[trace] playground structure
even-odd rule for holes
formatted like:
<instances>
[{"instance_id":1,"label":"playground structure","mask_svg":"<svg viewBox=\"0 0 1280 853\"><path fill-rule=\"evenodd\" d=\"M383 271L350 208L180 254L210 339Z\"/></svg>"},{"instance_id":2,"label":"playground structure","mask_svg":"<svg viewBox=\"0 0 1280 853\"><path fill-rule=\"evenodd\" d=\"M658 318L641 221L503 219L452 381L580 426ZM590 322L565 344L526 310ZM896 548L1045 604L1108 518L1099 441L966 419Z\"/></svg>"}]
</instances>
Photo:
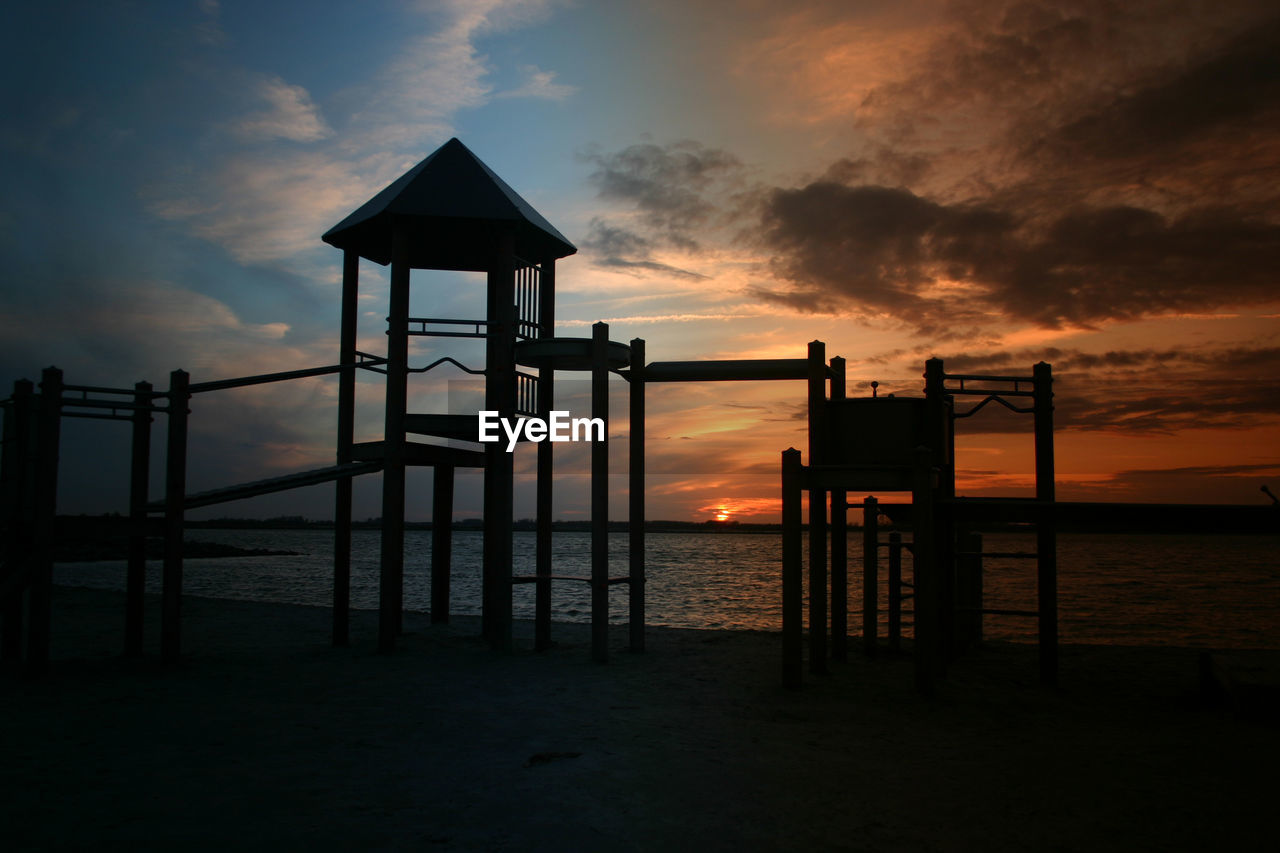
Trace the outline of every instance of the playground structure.
<instances>
[{"instance_id":1,"label":"playground structure","mask_svg":"<svg viewBox=\"0 0 1280 853\"><path fill-rule=\"evenodd\" d=\"M802 465L800 451L791 448L782 454L783 576L783 683L792 688L802 685L802 594L801 493L807 490L809 502L809 648L811 672L827 670L827 500L830 495L831 557L830 588L831 658L847 659L847 491L911 492L911 504L883 504L869 495L863 502L862 642L867 654L877 652L880 549L889 546L889 645L899 647L902 599L913 598L915 679L925 694L962 649L980 638L984 614L1037 618L1040 680L1051 685L1057 678L1057 574L1051 366L1041 362L1029 376L946 374L941 358L926 361L924 397L846 398L843 393L843 362L833 361L832 395L824 400L810 387L809 465ZM1033 414L1035 447L1035 496L1031 499L958 499L955 487L955 420L974 416L992 401L1020 414ZM1035 560L1038 607L1033 611L984 608L982 597L983 556ZM978 529L1012 522L1035 526L1036 551L983 554ZM882 513L913 530L909 546L896 531L887 543L880 543L878 517ZM913 581L905 597L900 565L903 549L912 553ZM966 411L956 411L956 398L980 395L983 399Z\"/></svg>"},{"instance_id":2,"label":"playground structure","mask_svg":"<svg viewBox=\"0 0 1280 853\"><path fill-rule=\"evenodd\" d=\"M629 646L641 652L645 641L645 401L647 385L672 382L789 380L807 383L808 465L794 448L782 453L782 551L783 683L801 685L804 647L801 497L808 492L809 668L817 673L848 654L847 492L911 493L909 505L863 501L862 648L877 652L879 552L888 552L889 648L900 645L903 601L913 599L915 673L918 686L926 693L964 647L980 637L984 614L1038 619L1040 676L1048 684L1057 678L1056 530L1059 519L1115 517L1120 504L1065 505L1055 501L1051 368L1038 363L1029 377L947 374L939 358L926 362L924 397L847 398L844 359L827 359L822 342L812 342L804 359L647 362L644 341L610 342L608 326L597 322L590 338L555 337L556 262L577 249L460 142L451 140L323 235L344 253L338 362L334 365L196 383L183 370L172 371L166 391L141 381L131 389L68 384L56 367L44 370L39 388L21 379L4 405L4 441L0 469L0 561L0 658L37 674L49 665L53 547L61 522L56 515L60 422L66 416L128 421L132 430L126 583L125 654L143 654L145 538L163 536L160 657L168 663L180 658L184 517L195 508L326 482L335 482L332 641L349 644L353 477L382 472L382 517L377 648L390 653L402 631L406 476L409 468L433 468L431 620L447 623L450 613L451 529L456 468L481 468L484 482L482 634L496 650L512 646L512 587L535 585L535 649L550 647L552 583L590 584L593 659L608 660L609 589L617 584L628 587ZM553 447L547 440L537 444L535 574L513 574L514 458L500 442L460 448L456 441L476 442L476 414L408 412L408 378L447 366L484 379L485 409L505 418L550 415L557 372L590 372L591 416L606 421L605 440L592 443L590 488L591 549L590 576L557 575L552 564ZM339 380L335 463L323 468L196 493L186 490L188 427L194 401L219 390L334 374ZM1034 418L1036 490L1032 499L966 499L955 494L954 424L994 402ZM628 573L611 577L607 546L608 378L613 372L629 382ZM485 318L409 317L412 270L462 270L486 274ZM1035 560L1039 599L1035 612L983 609L981 577L983 556ZM386 355L358 351L356 328L360 259L391 266ZM356 370L386 375L382 441L355 442ZM409 364L409 337L472 338L485 342L485 364L474 368L448 355L420 368ZM978 530L1007 522L1035 526L1035 552L983 555ZM156 501L147 493L153 416L166 418L165 495ZM879 515L913 532L909 543L897 532L880 542ZM902 580L902 553L912 554L912 582ZM956 411L957 398L983 398L967 411Z\"/></svg>"}]
</instances>

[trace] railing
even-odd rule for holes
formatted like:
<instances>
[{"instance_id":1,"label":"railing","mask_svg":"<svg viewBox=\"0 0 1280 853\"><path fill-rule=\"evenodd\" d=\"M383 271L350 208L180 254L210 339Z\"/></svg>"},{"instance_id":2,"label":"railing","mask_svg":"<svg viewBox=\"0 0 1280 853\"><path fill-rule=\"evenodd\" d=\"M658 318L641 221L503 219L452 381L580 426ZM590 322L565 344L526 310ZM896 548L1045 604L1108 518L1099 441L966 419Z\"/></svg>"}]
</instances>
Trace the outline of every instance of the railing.
<instances>
[{"instance_id":1,"label":"railing","mask_svg":"<svg viewBox=\"0 0 1280 853\"><path fill-rule=\"evenodd\" d=\"M970 417L976 414L991 402L995 402L1013 412L1020 414L1031 414L1035 411L1033 406L1016 406L1004 398L1011 397L1035 398L1036 394L1036 377L969 374L944 374L944 381L958 381L958 387L945 387L944 392L952 396L983 396L984 399L965 411L956 411L953 416L958 419ZM986 387L978 388L966 387L966 381L980 383ZM1012 388L994 388L989 386L993 384L1007 384L1012 382Z\"/></svg>"},{"instance_id":2,"label":"railing","mask_svg":"<svg viewBox=\"0 0 1280 853\"><path fill-rule=\"evenodd\" d=\"M538 376L516 370L516 401L515 410L517 414L533 417L538 415Z\"/></svg>"},{"instance_id":3,"label":"railing","mask_svg":"<svg viewBox=\"0 0 1280 853\"><path fill-rule=\"evenodd\" d=\"M407 318L408 327L407 334L411 336L486 338L489 321L485 320L452 319L442 318ZM471 331L456 331L449 329L433 329L428 326L471 326Z\"/></svg>"},{"instance_id":4,"label":"railing","mask_svg":"<svg viewBox=\"0 0 1280 853\"><path fill-rule=\"evenodd\" d=\"M530 339L539 337L540 327L540 293L541 265L531 264L517 259L517 267L515 271L516 323L515 333L517 338Z\"/></svg>"}]
</instances>

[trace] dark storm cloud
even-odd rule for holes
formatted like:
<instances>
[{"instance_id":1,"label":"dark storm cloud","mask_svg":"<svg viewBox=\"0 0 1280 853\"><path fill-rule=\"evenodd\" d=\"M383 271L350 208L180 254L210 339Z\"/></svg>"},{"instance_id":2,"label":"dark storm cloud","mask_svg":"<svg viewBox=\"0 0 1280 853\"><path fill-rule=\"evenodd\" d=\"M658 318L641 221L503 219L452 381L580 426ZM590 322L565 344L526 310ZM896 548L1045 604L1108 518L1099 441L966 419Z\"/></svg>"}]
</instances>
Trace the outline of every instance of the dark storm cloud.
<instances>
[{"instance_id":1,"label":"dark storm cloud","mask_svg":"<svg viewBox=\"0 0 1280 853\"><path fill-rule=\"evenodd\" d=\"M655 272L691 280L706 279L704 275L652 260L653 241L633 231L609 224L598 217L592 220L591 229L587 237L579 242L580 247L592 255L595 265L626 270Z\"/></svg>"},{"instance_id":2,"label":"dark storm cloud","mask_svg":"<svg viewBox=\"0 0 1280 853\"><path fill-rule=\"evenodd\" d=\"M948 356L945 361L948 371L972 373L1006 371L1013 366L1025 367L1039 361L1050 362L1057 371L1124 372L1159 370L1170 367L1184 369L1188 366L1211 368L1214 375L1235 376L1243 372L1255 375L1269 376L1280 375L1280 347L1234 347L1195 349L1176 346L1170 348L1131 350L1111 350L1099 353L1053 347Z\"/></svg>"},{"instance_id":3,"label":"dark storm cloud","mask_svg":"<svg viewBox=\"0 0 1280 853\"><path fill-rule=\"evenodd\" d=\"M1044 224L1030 220L1020 211L979 204L940 204L901 188L844 185L822 181L797 189L775 189L764 202L759 240L774 253L774 269L794 286L760 289L761 296L809 311L837 310L850 304L889 315L925 330L950 323L975 321L985 313L1044 326L1081 325L1179 311L1202 311L1226 305L1264 304L1277 298L1275 270L1280 263L1280 225L1248 217L1223 206L1197 208L1171 220L1154 211L1131 206L1084 207L1064 212ZM929 295L929 287L942 281L965 285L963 291Z\"/></svg>"},{"instance_id":4,"label":"dark storm cloud","mask_svg":"<svg viewBox=\"0 0 1280 853\"><path fill-rule=\"evenodd\" d=\"M592 152L581 155L582 159L596 168L589 178L601 198L625 203L634 207L645 236L599 220L594 221L585 247L600 250L606 265L646 266L651 249L661 246L691 252L699 250L701 245L695 235L711 226L720 212L720 197L740 180L742 165L732 154L689 141L663 145L643 142L612 153Z\"/></svg>"},{"instance_id":5,"label":"dark storm cloud","mask_svg":"<svg viewBox=\"0 0 1280 853\"><path fill-rule=\"evenodd\" d=\"M1119 95L1092 108L1083 115L1057 127L1037 142L1062 157L1142 157L1160 149L1180 148L1225 129L1244 137L1274 132L1280 124L1280 21L1273 20L1232 40L1207 56L1196 58L1184 67L1171 70L1169 79L1159 79L1131 94Z\"/></svg>"},{"instance_id":6,"label":"dark storm cloud","mask_svg":"<svg viewBox=\"0 0 1280 853\"><path fill-rule=\"evenodd\" d=\"M779 294L762 289L762 294L805 310L821 311L846 298L897 317L910 317L920 321L961 310L945 300L924 295L920 292L934 281L940 267L953 277L973 277L974 265L1000 251L1014 222L1003 212L974 207L948 206L926 200L904 189L875 186L848 186L822 180L794 190L776 189L767 195L762 212L762 241L774 251L777 272L800 285L800 289Z\"/></svg>"},{"instance_id":7,"label":"dark storm cloud","mask_svg":"<svg viewBox=\"0 0 1280 853\"><path fill-rule=\"evenodd\" d=\"M1052 328L1276 301L1280 245L1280 22L1260 4L1227 3L1215 13L1178 3L1104 4L1063 2L957 6L957 21L918 67L870 94L856 122L865 137L894 156L862 155L835 160L818 181L759 193L757 241L773 255L774 271L784 283L762 285L758 295L806 311L884 313L932 337L949 328L1027 323Z\"/></svg>"}]
</instances>

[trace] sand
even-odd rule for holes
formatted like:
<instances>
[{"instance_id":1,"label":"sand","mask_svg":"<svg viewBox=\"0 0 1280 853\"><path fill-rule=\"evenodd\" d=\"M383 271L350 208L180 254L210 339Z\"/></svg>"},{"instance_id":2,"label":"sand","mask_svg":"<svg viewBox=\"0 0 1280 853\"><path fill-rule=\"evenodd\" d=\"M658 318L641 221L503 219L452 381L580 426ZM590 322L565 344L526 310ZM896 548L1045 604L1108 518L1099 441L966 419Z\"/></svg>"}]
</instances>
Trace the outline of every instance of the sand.
<instances>
[{"instance_id":1,"label":"sand","mask_svg":"<svg viewBox=\"0 0 1280 853\"><path fill-rule=\"evenodd\" d=\"M1253 848L1273 837L1280 728L1273 719L1240 716L1199 698L1197 650L1063 646L1059 688L1037 686L1033 647L987 646L955 665L934 700L915 694L909 657L856 657L793 693L780 687L780 637L770 633L651 629L645 654L627 653L625 629L618 629L609 665L591 663L586 626L556 626L553 651L493 653L478 638L477 619L432 627L422 614L408 614L399 651L389 656L374 654L375 615L355 613L351 648L330 648L326 609L190 598L185 601L184 661L175 667L121 659L123 598L119 593L61 588L55 592L54 668L42 681L3 678L2 847L7 850L101 849L496 850L1184 850ZM158 606L151 602L149 649L157 649Z\"/></svg>"}]
</instances>

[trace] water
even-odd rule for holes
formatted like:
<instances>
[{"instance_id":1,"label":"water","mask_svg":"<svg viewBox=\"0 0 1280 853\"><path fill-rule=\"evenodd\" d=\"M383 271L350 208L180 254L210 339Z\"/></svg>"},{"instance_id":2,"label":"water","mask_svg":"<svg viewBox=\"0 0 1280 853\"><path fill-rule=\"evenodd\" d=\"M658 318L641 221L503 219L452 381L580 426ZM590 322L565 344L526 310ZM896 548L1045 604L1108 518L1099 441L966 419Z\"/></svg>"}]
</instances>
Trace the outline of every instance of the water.
<instances>
[{"instance_id":1,"label":"water","mask_svg":"<svg viewBox=\"0 0 1280 853\"><path fill-rule=\"evenodd\" d=\"M1059 536L1059 592L1060 634L1064 642L1280 648L1280 541L1271 536L1064 535ZM700 628L781 630L780 536L761 534L654 533L647 537L647 621L653 625ZM191 595L329 606L331 602L332 532L311 530L289 531L193 530L189 538L246 547L299 551L299 556L188 559L185 565L184 592ZM988 558L984 575L986 607L1035 610L1035 561ZM479 532L454 532L451 607L456 614L478 614L480 606L481 538ZM351 603L356 608L376 609L380 533L358 530L353 533ZM405 607L425 611L429 609L431 532L410 530L406 535ZM124 561L58 565L54 576L61 584L123 589ZM579 577L589 576L590 535L564 531L554 536L554 573ZM589 586L584 582L553 583L553 620L571 622L589 621ZM986 616L984 637L1033 643L1036 619ZM861 548L858 533L849 539L850 628L861 630ZM529 531L514 534L515 574L534 574L534 535ZM1033 551L1034 539L1027 534L986 535L986 551ZM611 575L627 574L627 535L610 535ZM516 617L533 618L533 584L513 588ZM611 588L611 622L626 622L628 602L625 584ZM148 590L160 591L160 564L148 563ZM882 556L880 593L882 637L885 619L884 560ZM910 559L904 556L904 575L910 577Z\"/></svg>"}]
</instances>

